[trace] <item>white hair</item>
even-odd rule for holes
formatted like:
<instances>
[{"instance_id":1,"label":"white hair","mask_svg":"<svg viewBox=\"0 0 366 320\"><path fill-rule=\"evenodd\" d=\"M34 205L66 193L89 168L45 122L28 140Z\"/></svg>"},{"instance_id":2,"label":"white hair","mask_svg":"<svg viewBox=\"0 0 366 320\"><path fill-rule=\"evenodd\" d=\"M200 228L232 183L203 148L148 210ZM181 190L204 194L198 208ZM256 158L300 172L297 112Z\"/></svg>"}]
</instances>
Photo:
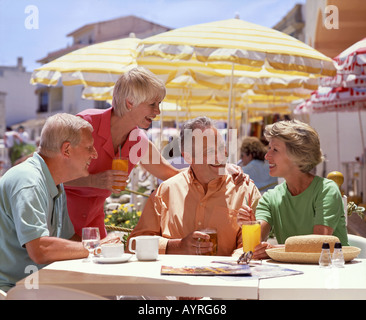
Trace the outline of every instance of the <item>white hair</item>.
<instances>
[{"instance_id":1,"label":"white hair","mask_svg":"<svg viewBox=\"0 0 366 320\"><path fill-rule=\"evenodd\" d=\"M76 146L80 143L82 130L85 129L93 131L92 125L88 122L80 117L73 115L65 113L60 113L52 116L47 119L44 125L41 133L39 151L40 154L50 157L52 157L59 153L64 142L70 142L71 146Z\"/></svg>"},{"instance_id":2,"label":"white hair","mask_svg":"<svg viewBox=\"0 0 366 320\"><path fill-rule=\"evenodd\" d=\"M166 89L163 82L158 77L148 70L142 67L136 67L121 75L117 81L114 88L113 93L112 107L116 115L122 117L128 110L126 104L126 99L135 107L140 104L152 100L157 100L162 101L166 94Z\"/></svg>"}]
</instances>

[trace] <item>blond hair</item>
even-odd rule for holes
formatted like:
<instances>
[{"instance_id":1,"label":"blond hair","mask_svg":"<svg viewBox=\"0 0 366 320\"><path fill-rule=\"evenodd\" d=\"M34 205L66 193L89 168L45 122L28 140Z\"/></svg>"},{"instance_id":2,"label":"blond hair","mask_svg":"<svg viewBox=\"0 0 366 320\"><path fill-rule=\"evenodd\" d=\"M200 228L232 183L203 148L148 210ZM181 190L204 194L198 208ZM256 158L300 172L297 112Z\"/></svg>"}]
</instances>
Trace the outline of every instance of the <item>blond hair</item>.
<instances>
[{"instance_id":1,"label":"blond hair","mask_svg":"<svg viewBox=\"0 0 366 320\"><path fill-rule=\"evenodd\" d=\"M128 110L126 104L126 98L134 107L144 102L153 101L162 101L166 94L166 89L163 82L155 75L151 72L142 67L136 67L121 75L114 87L112 105L115 115L122 117Z\"/></svg>"},{"instance_id":2,"label":"blond hair","mask_svg":"<svg viewBox=\"0 0 366 320\"><path fill-rule=\"evenodd\" d=\"M293 162L297 165L302 172L307 173L311 171L314 167L324 160L320 146L320 142L318 134L310 125L297 120L292 120L290 121L280 121L270 125L266 125L264 135L269 142L272 138L276 138L284 142L286 145L288 155Z\"/></svg>"}]
</instances>

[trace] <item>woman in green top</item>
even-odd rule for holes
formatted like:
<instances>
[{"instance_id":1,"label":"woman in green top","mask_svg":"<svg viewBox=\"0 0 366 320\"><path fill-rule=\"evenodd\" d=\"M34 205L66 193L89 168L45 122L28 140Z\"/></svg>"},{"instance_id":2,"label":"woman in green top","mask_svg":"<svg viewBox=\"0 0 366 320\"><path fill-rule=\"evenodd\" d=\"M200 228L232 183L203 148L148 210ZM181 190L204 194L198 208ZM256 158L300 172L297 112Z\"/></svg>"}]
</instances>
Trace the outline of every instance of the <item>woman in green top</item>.
<instances>
[{"instance_id":1,"label":"woman in green top","mask_svg":"<svg viewBox=\"0 0 366 320\"><path fill-rule=\"evenodd\" d=\"M255 248L254 258L269 258L264 250L274 247L265 241L272 227L278 242L282 247L287 238L291 236L310 234L331 235L337 236L344 245L348 245L347 233L342 198L338 187L333 181L313 175L311 171L323 160L318 134L313 128L306 124L296 120L291 121L282 121L266 126L264 136L269 142L269 148L265 158L269 163L270 175L274 177L283 177L286 181L273 189L266 192L260 200L255 213L256 220L261 221L262 243ZM252 218L244 215L241 219L246 220Z\"/></svg>"}]
</instances>

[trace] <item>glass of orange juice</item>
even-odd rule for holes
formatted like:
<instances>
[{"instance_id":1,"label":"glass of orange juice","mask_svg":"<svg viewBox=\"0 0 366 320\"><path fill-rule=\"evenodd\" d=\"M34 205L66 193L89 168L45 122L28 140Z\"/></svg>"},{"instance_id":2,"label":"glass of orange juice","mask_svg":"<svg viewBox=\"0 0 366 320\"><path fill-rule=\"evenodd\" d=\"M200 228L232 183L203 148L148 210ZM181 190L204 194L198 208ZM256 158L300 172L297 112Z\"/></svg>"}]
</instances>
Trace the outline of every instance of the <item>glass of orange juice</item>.
<instances>
[{"instance_id":1,"label":"glass of orange juice","mask_svg":"<svg viewBox=\"0 0 366 320\"><path fill-rule=\"evenodd\" d=\"M117 157L113 159L112 164L112 170L117 170L121 171L128 172L128 164L129 162L127 157ZM115 182L124 182L127 180L121 175L116 175ZM123 186L113 186L113 189L117 191L122 191L126 188Z\"/></svg>"},{"instance_id":2,"label":"glass of orange juice","mask_svg":"<svg viewBox=\"0 0 366 320\"><path fill-rule=\"evenodd\" d=\"M261 226L259 221L247 221L243 223L242 228L243 252L248 252L250 251L254 252L255 247L261 242Z\"/></svg>"}]
</instances>

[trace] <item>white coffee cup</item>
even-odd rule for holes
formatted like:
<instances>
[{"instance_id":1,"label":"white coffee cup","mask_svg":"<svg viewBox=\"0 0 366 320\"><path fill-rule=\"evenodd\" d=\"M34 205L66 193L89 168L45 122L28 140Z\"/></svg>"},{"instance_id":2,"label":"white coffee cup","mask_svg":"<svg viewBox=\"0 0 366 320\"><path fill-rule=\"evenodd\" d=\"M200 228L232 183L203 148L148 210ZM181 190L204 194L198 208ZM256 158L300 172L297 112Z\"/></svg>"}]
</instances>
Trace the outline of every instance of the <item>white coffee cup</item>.
<instances>
[{"instance_id":1,"label":"white coffee cup","mask_svg":"<svg viewBox=\"0 0 366 320\"><path fill-rule=\"evenodd\" d=\"M108 243L101 245L101 252L103 257L108 258L112 258L121 257L124 253L124 245L121 243Z\"/></svg>"},{"instance_id":2,"label":"white coffee cup","mask_svg":"<svg viewBox=\"0 0 366 320\"><path fill-rule=\"evenodd\" d=\"M129 251L135 253L138 260L157 260L158 258L159 244L159 238L161 237L155 236L150 236L145 235L141 236L130 238L129 245ZM132 249L132 244L135 240L135 249L136 250Z\"/></svg>"}]
</instances>

